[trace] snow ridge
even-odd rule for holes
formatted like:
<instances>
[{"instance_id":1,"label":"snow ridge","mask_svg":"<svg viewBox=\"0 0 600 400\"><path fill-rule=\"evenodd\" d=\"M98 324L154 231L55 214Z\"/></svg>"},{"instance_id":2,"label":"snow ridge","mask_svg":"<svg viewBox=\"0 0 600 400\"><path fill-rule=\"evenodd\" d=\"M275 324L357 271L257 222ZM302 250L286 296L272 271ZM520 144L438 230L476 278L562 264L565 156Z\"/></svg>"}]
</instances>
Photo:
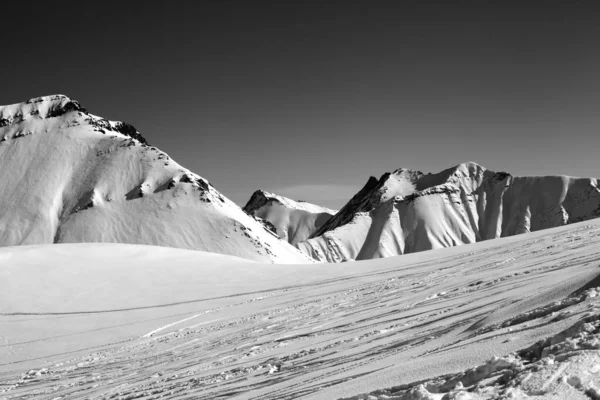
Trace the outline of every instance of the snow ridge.
<instances>
[{"instance_id":1,"label":"snow ridge","mask_svg":"<svg viewBox=\"0 0 600 400\"><path fill-rule=\"evenodd\" d=\"M125 122L117 121L110 121L100 117L89 114L85 108L81 106L79 102L64 95L58 94L57 95L43 96L31 99L25 102L6 106L0 106L0 128L12 125L19 125L31 119L44 119L61 117L66 114L75 112L80 116L87 115L86 122L95 127L98 132L106 133L106 130L124 135L132 138L143 144L149 145L146 140L135 127ZM21 131L12 136L13 138L24 136ZM1 140L7 140L10 136L4 135Z\"/></svg>"}]
</instances>

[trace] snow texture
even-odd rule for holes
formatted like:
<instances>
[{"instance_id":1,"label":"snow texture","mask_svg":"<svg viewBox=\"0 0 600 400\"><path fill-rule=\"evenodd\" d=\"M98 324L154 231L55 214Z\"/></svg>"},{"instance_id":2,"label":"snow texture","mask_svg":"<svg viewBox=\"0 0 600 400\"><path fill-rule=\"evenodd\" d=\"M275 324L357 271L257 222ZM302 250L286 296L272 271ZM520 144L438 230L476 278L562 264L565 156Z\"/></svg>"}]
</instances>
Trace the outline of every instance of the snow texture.
<instances>
[{"instance_id":1,"label":"snow texture","mask_svg":"<svg viewBox=\"0 0 600 400\"><path fill-rule=\"evenodd\" d=\"M158 247L111 244L68 244L0 248L0 279L3 283L0 316L0 397L54 399L155 399L159 398L312 399L597 399L600 381L600 219L512 237L398 257L340 264L277 265L252 262L229 256Z\"/></svg>"}]
</instances>

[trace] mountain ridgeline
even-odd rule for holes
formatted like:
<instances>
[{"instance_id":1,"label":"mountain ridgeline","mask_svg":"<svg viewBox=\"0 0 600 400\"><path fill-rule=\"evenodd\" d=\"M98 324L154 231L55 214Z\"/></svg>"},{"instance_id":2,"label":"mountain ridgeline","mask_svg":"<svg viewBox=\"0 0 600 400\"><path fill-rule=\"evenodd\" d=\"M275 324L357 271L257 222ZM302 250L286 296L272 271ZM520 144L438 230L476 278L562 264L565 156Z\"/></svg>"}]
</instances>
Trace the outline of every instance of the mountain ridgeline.
<instances>
[{"instance_id":1,"label":"mountain ridgeline","mask_svg":"<svg viewBox=\"0 0 600 400\"><path fill-rule=\"evenodd\" d=\"M0 180L2 184L0 195L0 246L54 243L105 242L156 245L206 251L232 255L263 262L288 263L304 263L313 261L293 246L278 237L220 193L205 179L178 164L158 148L150 146L141 134L130 124L108 120L91 114L77 102L62 95L35 98L23 103L0 107Z\"/></svg>"},{"instance_id":2,"label":"mountain ridgeline","mask_svg":"<svg viewBox=\"0 0 600 400\"><path fill-rule=\"evenodd\" d=\"M597 179L562 176L515 177L507 173L491 171L473 162L468 162L435 174L425 174L419 171L401 169L385 174L379 179L371 177L360 191L338 212L314 230L307 239L293 244L316 260L328 262L338 262L386 257L477 242L484 240L516 235L590 219L600 216L600 192ZM273 222L264 210L263 217L269 222Z\"/></svg>"},{"instance_id":3,"label":"mountain ridgeline","mask_svg":"<svg viewBox=\"0 0 600 400\"><path fill-rule=\"evenodd\" d=\"M254 193L243 210L220 193L205 179L180 165L159 149L151 146L136 128L124 122L111 121L91 114L78 102L62 95L35 98L23 103L0 107L0 246L54 243L107 242L156 245L221 253L258 261L280 263L338 262L386 257L471 243L559 226L600 216L600 192L597 179L564 176L516 177L504 172L493 172L471 161L434 174L402 168L385 174L379 179L371 177L362 189L338 211L259 190Z\"/></svg>"}]
</instances>

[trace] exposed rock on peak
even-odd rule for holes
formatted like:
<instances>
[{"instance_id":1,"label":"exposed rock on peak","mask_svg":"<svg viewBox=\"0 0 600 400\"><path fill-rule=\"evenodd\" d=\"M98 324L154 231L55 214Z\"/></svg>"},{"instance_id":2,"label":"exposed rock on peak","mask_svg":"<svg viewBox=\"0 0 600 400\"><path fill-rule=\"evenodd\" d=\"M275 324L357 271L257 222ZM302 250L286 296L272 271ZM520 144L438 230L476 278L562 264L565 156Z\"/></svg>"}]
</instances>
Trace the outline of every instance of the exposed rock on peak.
<instances>
[{"instance_id":1,"label":"exposed rock on peak","mask_svg":"<svg viewBox=\"0 0 600 400\"><path fill-rule=\"evenodd\" d=\"M0 106L0 118L6 121L11 121L16 123L21 122L28 117L35 116L39 118L51 118L62 115L71 111L87 112L77 101L75 101L64 95L51 95L33 98L25 102L4 106Z\"/></svg>"},{"instance_id":2,"label":"exposed rock on peak","mask_svg":"<svg viewBox=\"0 0 600 400\"><path fill-rule=\"evenodd\" d=\"M86 109L81 106L78 101L68 100L68 101L56 104L52 107L49 108L45 118L51 118L58 117L65 114L69 112L74 112L79 111L83 113L87 113Z\"/></svg>"},{"instance_id":3,"label":"exposed rock on peak","mask_svg":"<svg viewBox=\"0 0 600 400\"><path fill-rule=\"evenodd\" d=\"M132 125L128 123L124 122L116 122L113 127L113 130L122 134L130 137L137 140L143 144L150 145L147 141L136 128Z\"/></svg>"},{"instance_id":4,"label":"exposed rock on peak","mask_svg":"<svg viewBox=\"0 0 600 400\"><path fill-rule=\"evenodd\" d=\"M95 130L102 133L110 132L117 133L136 140L144 145L149 145L146 140L135 127L128 123L117 121L111 121L89 114L85 108L77 101L73 100L66 96L58 94L33 98L25 102L6 106L0 106L0 128L12 125L19 125L28 122L33 124L35 120L57 118L76 113L74 118L67 123L77 124L81 124L80 117L85 115L84 122L94 127ZM13 137L18 137L25 136L22 130L14 133ZM6 135L2 138L9 139ZM13 129L18 130L18 126Z\"/></svg>"}]
</instances>

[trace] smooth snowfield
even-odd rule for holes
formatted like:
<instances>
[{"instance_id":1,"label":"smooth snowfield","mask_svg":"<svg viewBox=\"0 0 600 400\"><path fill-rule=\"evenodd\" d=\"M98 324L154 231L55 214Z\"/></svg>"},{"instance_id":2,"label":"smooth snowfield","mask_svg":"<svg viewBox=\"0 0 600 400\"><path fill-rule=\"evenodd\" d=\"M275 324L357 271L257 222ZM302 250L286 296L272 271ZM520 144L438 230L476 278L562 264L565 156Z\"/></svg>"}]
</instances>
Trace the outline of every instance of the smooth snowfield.
<instances>
[{"instance_id":1,"label":"smooth snowfield","mask_svg":"<svg viewBox=\"0 0 600 400\"><path fill-rule=\"evenodd\" d=\"M205 179L178 164L158 148L150 146L135 128L129 125L104 119L88 113L78 102L60 94L32 99L23 103L0 107L0 184L0 246L58 243L103 242L157 245L227 254L258 261L284 263L304 263L312 261L292 246L274 235L219 192Z\"/></svg>"},{"instance_id":2,"label":"smooth snowfield","mask_svg":"<svg viewBox=\"0 0 600 400\"><path fill-rule=\"evenodd\" d=\"M517 394L517 398L589 399L595 396L600 368L600 298L595 287L600 286L600 221L594 220L539 232L469 245L377 260L341 264L281 265L253 263L231 257L169 249L108 244L88 244L0 248L0 280L8 285L3 286L0 321L1 351L0 398L131 398L246 399L336 398L417 399L478 399Z\"/></svg>"}]
</instances>

